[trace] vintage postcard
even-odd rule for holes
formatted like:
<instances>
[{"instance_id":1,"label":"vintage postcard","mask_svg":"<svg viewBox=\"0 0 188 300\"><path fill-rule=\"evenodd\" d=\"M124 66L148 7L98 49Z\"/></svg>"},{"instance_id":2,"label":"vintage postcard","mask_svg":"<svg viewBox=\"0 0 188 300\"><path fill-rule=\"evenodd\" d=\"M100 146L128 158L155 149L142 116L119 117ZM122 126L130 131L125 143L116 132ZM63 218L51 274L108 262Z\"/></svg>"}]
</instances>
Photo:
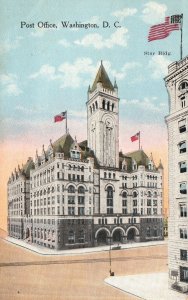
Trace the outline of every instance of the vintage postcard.
<instances>
[{"instance_id":1,"label":"vintage postcard","mask_svg":"<svg viewBox=\"0 0 188 300\"><path fill-rule=\"evenodd\" d=\"M1 122L0 133L1 164L0 175L0 299L62 300L93 299L109 300L126 299L188 299L187 222L187 133L188 47L187 30L188 26L187 1L183 0L132 1L128 0L107 1L81 0L37 0L0 0L1 7L0 56L0 84L1 88L0 109Z\"/></svg>"}]
</instances>

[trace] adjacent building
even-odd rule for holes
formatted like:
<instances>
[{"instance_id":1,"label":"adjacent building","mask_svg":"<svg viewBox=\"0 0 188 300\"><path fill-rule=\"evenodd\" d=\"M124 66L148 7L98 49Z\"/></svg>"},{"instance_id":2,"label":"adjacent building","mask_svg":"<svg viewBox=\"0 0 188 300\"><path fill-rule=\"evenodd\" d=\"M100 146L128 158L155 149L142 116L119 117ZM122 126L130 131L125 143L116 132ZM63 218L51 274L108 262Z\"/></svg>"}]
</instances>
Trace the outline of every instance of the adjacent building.
<instances>
[{"instance_id":1,"label":"adjacent building","mask_svg":"<svg viewBox=\"0 0 188 300\"><path fill-rule=\"evenodd\" d=\"M169 279L170 287L173 287L184 292L188 292L188 218L187 214L188 198L187 192L188 182L188 175L187 171L188 155L187 149L188 145L188 56L177 62L170 64L168 68L168 74L165 79L166 86L169 96L169 114L166 118L167 128L168 126L169 162L169 213L168 224L169 246Z\"/></svg>"},{"instance_id":2,"label":"adjacent building","mask_svg":"<svg viewBox=\"0 0 188 300\"><path fill-rule=\"evenodd\" d=\"M22 239L27 242L54 249L64 249L95 246L103 244L118 243L126 243L130 241L163 240L163 219L162 215L163 201L163 167L160 161L157 167L153 159L152 154L148 157L142 149L125 154L119 151L119 105L118 88L116 82L112 84L101 61L101 65L92 86L88 90L88 96L86 104L87 110L87 140L80 142L67 133L54 142L50 141L47 147L43 147L40 153L36 152L34 160L29 159L27 163L18 173L16 169L8 181L8 231L10 236ZM25 189L20 188L27 185L27 194ZM16 186L21 186L17 193ZM23 207L21 211L21 202Z\"/></svg>"}]
</instances>

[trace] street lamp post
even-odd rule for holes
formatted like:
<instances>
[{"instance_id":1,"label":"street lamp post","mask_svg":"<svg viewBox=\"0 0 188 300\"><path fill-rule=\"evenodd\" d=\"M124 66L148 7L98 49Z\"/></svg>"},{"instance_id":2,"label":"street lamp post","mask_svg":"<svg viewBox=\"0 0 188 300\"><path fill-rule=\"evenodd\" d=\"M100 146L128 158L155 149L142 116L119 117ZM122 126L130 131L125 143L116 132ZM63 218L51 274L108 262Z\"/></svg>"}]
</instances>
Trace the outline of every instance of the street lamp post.
<instances>
[{"instance_id":1,"label":"street lamp post","mask_svg":"<svg viewBox=\"0 0 188 300\"><path fill-rule=\"evenodd\" d=\"M110 271L110 276L114 276L114 272L111 271L111 260L112 262L111 255L111 236L110 238L110 242L109 255L109 260L110 268L109 273Z\"/></svg>"}]
</instances>

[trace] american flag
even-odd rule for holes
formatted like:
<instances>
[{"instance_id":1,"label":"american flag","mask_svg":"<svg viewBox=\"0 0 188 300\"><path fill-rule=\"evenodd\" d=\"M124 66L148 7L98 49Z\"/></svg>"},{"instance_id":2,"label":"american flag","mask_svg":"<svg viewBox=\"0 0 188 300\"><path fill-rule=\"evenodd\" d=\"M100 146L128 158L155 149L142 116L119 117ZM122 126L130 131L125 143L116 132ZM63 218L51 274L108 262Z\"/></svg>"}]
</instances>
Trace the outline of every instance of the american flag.
<instances>
[{"instance_id":1,"label":"american flag","mask_svg":"<svg viewBox=\"0 0 188 300\"><path fill-rule=\"evenodd\" d=\"M140 132L137 133L133 136L131 136L131 142L133 142L139 139L140 137Z\"/></svg>"},{"instance_id":2,"label":"american flag","mask_svg":"<svg viewBox=\"0 0 188 300\"><path fill-rule=\"evenodd\" d=\"M160 24L151 26L150 29L148 37L148 40L149 42L154 40L163 39L169 36L172 31L181 29L181 21L183 17L183 15L175 15L171 16L165 17L165 22Z\"/></svg>"},{"instance_id":3,"label":"american flag","mask_svg":"<svg viewBox=\"0 0 188 300\"><path fill-rule=\"evenodd\" d=\"M61 112L61 113L55 116L54 117L54 122L60 122L64 120L65 118L66 120L67 114L66 110L65 112Z\"/></svg>"}]
</instances>

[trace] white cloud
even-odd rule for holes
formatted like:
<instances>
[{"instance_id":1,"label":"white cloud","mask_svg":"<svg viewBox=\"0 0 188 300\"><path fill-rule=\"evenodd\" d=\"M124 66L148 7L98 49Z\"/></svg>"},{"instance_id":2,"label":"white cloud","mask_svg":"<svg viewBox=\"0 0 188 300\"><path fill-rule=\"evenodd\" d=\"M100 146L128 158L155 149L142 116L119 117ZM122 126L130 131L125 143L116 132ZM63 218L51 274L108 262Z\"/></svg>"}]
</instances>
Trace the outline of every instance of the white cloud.
<instances>
[{"instance_id":1,"label":"white cloud","mask_svg":"<svg viewBox=\"0 0 188 300\"><path fill-rule=\"evenodd\" d=\"M68 113L70 116L80 118L86 118L87 116L87 114L86 110L82 111L77 111L69 110Z\"/></svg>"},{"instance_id":2,"label":"white cloud","mask_svg":"<svg viewBox=\"0 0 188 300\"><path fill-rule=\"evenodd\" d=\"M16 110L24 113L25 114L42 113L40 112L45 110L45 108L43 106L39 105L34 105L30 107L25 106L21 105L17 105L15 108Z\"/></svg>"},{"instance_id":3,"label":"white cloud","mask_svg":"<svg viewBox=\"0 0 188 300\"><path fill-rule=\"evenodd\" d=\"M66 39L62 39L58 41L58 45L59 44L67 48L68 46L69 48L70 44Z\"/></svg>"},{"instance_id":4,"label":"white cloud","mask_svg":"<svg viewBox=\"0 0 188 300\"><path fill-rule=\"evenodd\" d=\"M73 64L66 62L60 65L58 69L62 77L61 80L61 88L68 87L78 88L81 84L87 85L85 84L89 84L88 80L85 80L85 76L90 77L91 77L91 73L93 75L96 71L96 67L92 64L92 60L89 58L78 58Z\"/></svg>"},{"instance_id":5,"label":"white cloud","mask_svg":"<svg viewBox=\"0 0 188 300\"><path fill-rule=\"evenodd\" d=\"M46 78L48 80L58 80L60 84L60 88L64 88L68 87L77 88L82 85L86 86L90 84L94 79L97 71L100 65L100 61L96 64L93 63L92 59L85 57L76 59L73 63L65 62L56 68L48 64L42 65L38 72L34 73L30 75L30 79L42 78ZM107 72L113 79L122 80L131 70L141 66L138 62L130 62L123 65L119 72L112 68L110 61L103 61L103 64Z\"/></svg>"},{"instance_id":6,"label":"white cloud","mask_svg":"<svg viewBox=\"0 0 188 300\"><path fill-rule=\"evenodd\" d=\"M14 96L19 96L22 92L22 90L18 87L17 80L17 76L13 74L9 73L7 74L0 74L0 83L3 88L3 92L9 95Z\"/></svg>"},{"instance_id":7,"label":"white cloud","mask_svg":"<svg viewBox=\"0 0 188 300\"><path fill-rule=\"evenodd\" d=\"M104 40L103 36L97 33L92 33L87 35L81 40L75 40L74 43L81 46L88 47L92 46L97 49L107 48L111 48L115 46L115 45L118 46L127 47L127 42L129 38L128 29L123 27L122 28L118 28L115 32L113 32L109 38L105 39Z\"/></svg>"},{"instance_id":8,"label":"white cloud","mask_svg":"<svg viewBox=\"0 0 188 300\"><path fill-rule=\"evenodd\" d=\"M137 13L137 9L135 8L124 8L124 9L113 12L112 15L116 17L121 21L122 21L127 17L132 16Z\"/></svg>"},{"instance_id":9,"label":"white cloud","mask_svg":"<svg viewBox=\"0 0 188 300\"><path fill-rule=\"evenodd\" d=\"M22 93L21 89L18 87L16 83L14 83L7 85L6 90L6 91L9 95L18 96Z\"/></svg>"},{"instance_id":10,"label":"white cloud","mask_svg":"<svg viewBox=\"0 0 188 300\"><path fill-rule=\"evenodd\" d=\"M33 79L37 78L38 77L45 77L49 80L53 80L57 78L55 74L55 67L48 65L50 64L44 64L46 65L42 65L39 71L30 75L30 78Z\"/></svg>"},{"instance_id":11,"label":"white cloud","mask_svg":"<svg viewBox=\"0 0 188 300\"><path fill-rule=\"evenodd\" d=\"M149 68L151 72L151 76L155 79L161 78L166 75L167 75L168 67L168 66L171 62L170 60L163 56L153 56L150 60L148 64L148 68Z\"/></svg>"},{"instance_id":12,"label":"white cloud","mask_svg":"<svg viewBox=\"0 0 188 300\"><path fill-rule=\"evenodd\" d=\"M164 108L167 108L167 104L164 104L166 103L155 101L158 100L157 97L153 97L149 98L148 97L144 97L144 99L133 99L129 100L125 99L122 99L121 102L123 105L134 106L135 106L144 110L154 112L160 112L164 111Z\"/></svg>"},{"instance_id":13,"label":"white cloud","mask_svg":"<svg viewBox=\"0 0 188 300\"><path fill-rule=\"evenodd\" d=\"M20 46L20 42L23 38L19 36L14 40L6 39L8 40L4 41L0 42L0 54L3 54L8 52L19 47Z\"/></svg>"},{"instance_id":14,"label":"white cloud","mask_svg":"<svg viewBox=\"0 0 188 300\"><path fill-rule=\"evenodd\" d=\"M159 22L164 22L165 20L165 13L167 9L167 7L165 4L161 4L153 1L149 2L148 1L145 5L144 3L144 9L142 10L142 14L141 16L144 22L148 24L155 24Z\"/></svg>"}]
</instances>

